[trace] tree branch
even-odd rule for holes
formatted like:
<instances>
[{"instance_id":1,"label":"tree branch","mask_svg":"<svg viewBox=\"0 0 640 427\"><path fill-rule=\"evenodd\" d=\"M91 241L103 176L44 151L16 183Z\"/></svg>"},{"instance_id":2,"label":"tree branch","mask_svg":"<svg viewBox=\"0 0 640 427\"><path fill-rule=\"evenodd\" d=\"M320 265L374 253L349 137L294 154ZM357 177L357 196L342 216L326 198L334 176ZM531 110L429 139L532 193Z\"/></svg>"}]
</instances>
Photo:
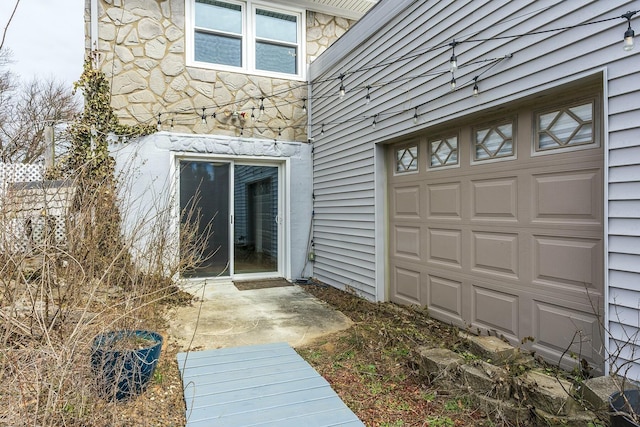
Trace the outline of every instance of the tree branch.
<instances>
[{"instance_id":1,"label":"tree branch","mask_svg":"<svg viewBox=\"0 0 640 427\"><path fill-rule=\"evenodd\" d=\"M16 0L16 2L12 12L6 25L3 32L2 38L0 41L0 49L1 51L3 47L5 42L7 32L11 22L15 14L17 9L20 2L20 0Z\"/></svg>"}]
</instances>

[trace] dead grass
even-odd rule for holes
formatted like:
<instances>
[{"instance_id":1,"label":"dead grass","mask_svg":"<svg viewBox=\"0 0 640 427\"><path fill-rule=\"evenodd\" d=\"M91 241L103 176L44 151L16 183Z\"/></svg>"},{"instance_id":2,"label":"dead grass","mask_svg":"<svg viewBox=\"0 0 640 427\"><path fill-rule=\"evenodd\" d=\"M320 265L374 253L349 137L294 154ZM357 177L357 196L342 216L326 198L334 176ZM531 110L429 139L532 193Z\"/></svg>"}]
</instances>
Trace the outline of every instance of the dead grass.
<instances>
[{"instance_id":1,"label":"dead grass","mask_svg":"<svg viewBox=\"0 0 640 427\"><path fill-rule=\"evenodd\" d=\"M459 390L444 389L428 384L427 380L420 376L413 363L412 353L414 348L421 345L454 347L461 345L456 329L430 319L422 309L402 308L392 304L371 303L354 295L329 287L311 285L304 288L309 292L342 312L354 321L354 326L348 330L321 339L312 344L297 350L317 371L327 379L343 400L367 426L498 426L484 412L473 407L468 395Z\"/></svg>"},{"instance_id":2,"label":"dead grass","mask_svg":"<svg viewBox=\"0 0 640 427\"><path fill-rule=\"evenodd\" d=\"M112 187L107 185L87 194L95 199L68 201L69 210L64 218L64 234L55 231L53 217L48 216L44 197L35 197L27 203L18 195L5 195L0 206L0 347L0 426L75 426L184 425L184 410L180 380L172 366L176 350L170 346L166 347L151 385L143 397L124 403L108 403L99 397L90 361L93 340L96 335L110 331L147 329L162 332L165 327L163 315L167 302L176 303L183 301L183 296L169 279L193 260L187 256L173 263L166 262L177 243L184 243L188 254L191 242L188 233L176 237L167 220L168 211L156 211L130 226L125 235L121 235L116 206L101 204L102 195L111 193ZM144 269L135 261L143 261ZM166 423L152 420L166 419Z\"/></svg>"}]
</instances>

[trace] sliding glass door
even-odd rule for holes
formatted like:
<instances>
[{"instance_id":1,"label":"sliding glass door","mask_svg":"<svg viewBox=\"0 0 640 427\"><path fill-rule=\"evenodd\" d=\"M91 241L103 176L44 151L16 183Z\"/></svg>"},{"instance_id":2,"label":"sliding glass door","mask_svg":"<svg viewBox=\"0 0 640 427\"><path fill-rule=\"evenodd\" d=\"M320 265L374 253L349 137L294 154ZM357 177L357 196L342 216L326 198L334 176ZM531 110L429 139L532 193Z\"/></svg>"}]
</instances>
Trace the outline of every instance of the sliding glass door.
<instances>
[{"instance_id":1,"label":"sliding glass door","mask_svg":"<svg viewBox=\"0 0 640 427\"><path fill-rule=\"evenodd\" d=\"M189 243L181 245L181 257L187 268L183 269L182 276L193 278L236 276L277 276L279 271L280 248L280 168L276 165L237 164L233 162L217 162L194 160L179 160L179 186L181 219L180 223L181 241ZM198 261L195 265L190 265L192 260Z\"/></svg>"}]
</instances>

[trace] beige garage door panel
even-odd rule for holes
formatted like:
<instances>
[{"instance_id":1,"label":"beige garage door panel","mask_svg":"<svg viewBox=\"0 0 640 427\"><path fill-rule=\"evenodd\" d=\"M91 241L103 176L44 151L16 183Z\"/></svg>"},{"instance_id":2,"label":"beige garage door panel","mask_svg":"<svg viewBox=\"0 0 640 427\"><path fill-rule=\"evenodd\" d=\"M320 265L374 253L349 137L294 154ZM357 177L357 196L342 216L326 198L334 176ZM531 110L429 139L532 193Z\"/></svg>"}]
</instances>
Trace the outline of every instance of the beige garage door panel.
<instances>
[{"instance_id":1,"label":"beige garage door panel","mask_svg":"<svg viewBox=\"0 0 640 427\"><path fill-rule=\"evenodd\" d=\"M462 271L462 231L458 229L444 229L428 228L426 237L427 253L426 259L428 263L439 265Z\"/></svg>"},{"instance_id":2,"label":"beige garage door panel","mask_svg":"<svg viewBox=\"0 0 640 427\"><path fill-rule=\"evenodd\" d=\"M471 285L471 327L478 327L500 333L513 339L517 339L520 334L520 315L519 311L520 307L518 295L500 291L477 285Z\"/></svg>"},{"instance_id":3,"label":"beige garage door panel","mask_svg":"<svg viewBox=\"0 0 640 427\"><path fill-rule=\"evenodd\" d=\"M515 222L518 218L518 179L515 175L493 179L475 180L471 182L471 194L472 198L470 202L472 207L471 218L477 220L511 221Z\"/></svg>"},{"instance_id":4,"label":"beige garage door panel","mask_svg":"<svg viewBox=\"0 0 640 427\"><path fill-rule=\"evenodd\" d=\"M392 207L394 216L397 220L408 219L420 219L420 185L411 185L409 186L405 186L394 188L392 190Z\"/></svg>"},{"instance_id":5,"label":"beige garage door panel","mask_svg":"<svg viewBox=\"0 0 640 427\"><path fill-rule=\"evenodd\" d=\"M394 294L396 300L404 304L414 304L421 305L422 298L421 291L421 272L412 269L413 265L409 265L410 268L405 268L401 265L394 265L392 273L393 281L395 284Z\"/></svg>"},{"instance_id":6,"label":"beige garage door panel","mask_svg":"<svg viewBox=\"0 0 640 427\"><path fill-rule=\"evenodd\" d=\"M533 284L542 286L547 285L559 285L560 290L564 289L570 291L577 288L581 293L586 289L601 294L602 288L603 265L602 261L603 247L602 239L541 236L533 236L535 248L533 261L534 273Z\"/></svg>"},{"instance_id":7,"label":"beige garage door panel","mask_svg":"<svg viewBox=\"0 0 640 427\"><path fill-rule=\"evenodd\" d=\"M461 182L448 182L444 183L428 184L426 190L427 219L443 219L452 220L461 219L462 211L462 200Z\"/></svg>"},{"instance_id":8,"label":"beige garage door panel","mask_svg":"<svg viewBox=\"0 0 640 427\"><path fill-rule=\"evenodd\" d=\"M602 200L597 200L594 196L602 193L601 188L602 169L593 169L584 171L547 174L542 175L538 174L532 175L533 183L532 199L531 203L534 223L556 222L562 222L570 224L578 224L600 226L602 222Z\"/></svg>"},{"instance_id":9,"label":"beige garage door panel","mask_svg":"<svg viewBox=\"0 0 640 427\"><path fill-rule=\"evenodd\" d=\"M420 262L422 258L421 232L419 227L407 225L408 226L396 225L392 232L393 237L392 252L395 257Z\"/></svg>"},{"instance_id":10,"label":"beige garage door panel","mask_svg":"<svg viewBox=\"0 0 640 427\"><path fill-rule=\"evenodd\" d=\"M520 280L520 239L518 233L505 233L472 231L471 260L471 269L473 272L493 274L509 280Z\"/></svg>"},{"instance_id":11,"label":"beige garage door panel","mask_svg":"<svg viewBox=\"0 0 640 427\"><path fill-rule=\"evenodd\" d=\"M434 316L457 325L464 324L463 309L463 282L435 275L425 274L425 293L427 297L425 305L428 307L429 312L440 316Z\"/></svg>"},{"instance_id":12,"label":"beige garage door panel","mask_svg":"<svg viewBox=\"0 0 640 427\"><path fill-rule=\"evenodd\" d=\"M537 338L530 348L549 360L559 362L562 355L572 354L576 356L578 360L584 359L596 364L602 363L602 357L599 353L603 344L601 340L600 323L589 307L583 307L582 311L566 304L560 305L551 302L534 300L532 304L533 312L532 336ZM601 304L601 299L594 299L594 305Z\"/></svg>"}]
</instances>

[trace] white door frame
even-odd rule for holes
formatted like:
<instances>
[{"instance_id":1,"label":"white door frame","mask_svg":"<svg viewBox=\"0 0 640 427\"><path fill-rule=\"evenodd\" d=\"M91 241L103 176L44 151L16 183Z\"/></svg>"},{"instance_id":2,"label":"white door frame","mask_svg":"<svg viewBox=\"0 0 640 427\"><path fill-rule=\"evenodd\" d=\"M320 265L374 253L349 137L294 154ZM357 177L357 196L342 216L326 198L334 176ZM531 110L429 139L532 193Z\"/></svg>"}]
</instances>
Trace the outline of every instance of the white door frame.
<instances>
[{"instance_id":1,"label":"white door frame","mask_svg":"<svg viewBox=\"0 0 640 427\"><path fill-rule=\"evenodd\" d=\"M171 184L171 193L173 197L171 221L172 234L179 240L180 222L179 218L180 208L179 166L181 161L194 161L226 163L230 164L230 177L229 210L230 214L229 241L229 275L217 277L201 277L193 278L179 277L183 281L198 281L227 282L231 280L242 279L246 280L282 277L288 278L290 271L289 224L287 217L289 203L290 179L287 172L290 170L289 159L280 157L234 156L214 155L202 153L172 152L170 156ZM234 169L235 165L260 166L270 166L278 168L278 215L277 219L278 225L277 241L278 249L278 262L277 271L273 272L243 274L235 275L234 270L234 194L235 178ZM178 250L176 256L180 256Z\"/></svg>"}]
</instances>

